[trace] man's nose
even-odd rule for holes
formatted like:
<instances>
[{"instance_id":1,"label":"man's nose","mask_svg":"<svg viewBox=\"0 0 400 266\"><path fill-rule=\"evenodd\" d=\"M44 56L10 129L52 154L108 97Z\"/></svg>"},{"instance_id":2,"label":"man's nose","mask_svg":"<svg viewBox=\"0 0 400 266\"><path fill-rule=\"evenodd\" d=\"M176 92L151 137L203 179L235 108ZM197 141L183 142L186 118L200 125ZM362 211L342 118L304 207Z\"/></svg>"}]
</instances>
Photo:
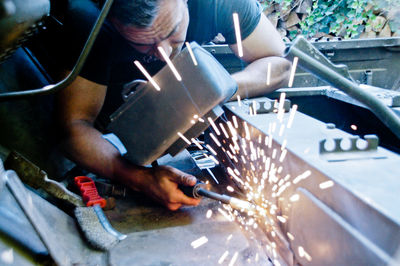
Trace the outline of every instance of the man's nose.
<instances>
[{"instance_id":1,"label":"man's nose","mask_svg":"<svg viewBox=\"0 0 400 266\"><path fill-rule=\"evenodd\" d=\"M173 49L169 41L167 40L166 40L159 43L158 44L156 48L155 55L158 58L163 61L165 61L165 56L169 58L171 58L170 57L172 53ZM164 56L163 54L164 52Z\"/></svg>"}]
</instances>

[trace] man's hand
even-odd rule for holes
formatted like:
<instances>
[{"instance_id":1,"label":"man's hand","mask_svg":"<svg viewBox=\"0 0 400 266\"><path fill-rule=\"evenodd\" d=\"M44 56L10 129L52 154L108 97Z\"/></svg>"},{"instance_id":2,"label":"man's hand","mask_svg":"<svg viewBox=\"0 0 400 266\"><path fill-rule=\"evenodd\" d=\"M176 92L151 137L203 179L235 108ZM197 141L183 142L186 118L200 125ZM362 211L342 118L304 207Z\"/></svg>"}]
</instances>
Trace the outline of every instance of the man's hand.
<instances>
[{"instance_id":1,"label":"man's hand","mask_svg":"<svg viewBox=\"0 0 400 266\"><path fill-rule=\"evenodd\" d=\"M148 169L147 174L142 178L140 186L138 188L156 201L162 204L171 210L177 210L183 205L190 205L195 206L199 204L200 200L186 196L178 187L178 185L193 186L196 184L196 178L179 170L169 166L157 166L152 168Z\"/></svg>"}]
</instances>

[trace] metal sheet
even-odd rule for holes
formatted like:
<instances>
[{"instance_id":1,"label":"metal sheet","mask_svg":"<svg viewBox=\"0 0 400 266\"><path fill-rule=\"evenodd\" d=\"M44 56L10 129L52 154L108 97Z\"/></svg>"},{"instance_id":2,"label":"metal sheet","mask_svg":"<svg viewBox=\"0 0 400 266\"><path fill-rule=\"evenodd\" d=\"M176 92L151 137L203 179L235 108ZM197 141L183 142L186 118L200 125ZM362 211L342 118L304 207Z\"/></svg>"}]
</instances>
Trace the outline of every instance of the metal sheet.
<instances>
[{"instance_id":1,"label":"metal sheet","mask_svg":"<svg viewBox=\"0 0 400 266\"><path fill-rule=\"evenodd\" d=\"M143 165L149 164L164 154L167 150L174 155L188 145L179 139L178 132L184 134L189 140L196 137L207 127L207 123L201 122L196 117L210 116L213 120L223 112L217 106L231 97L237 89L236 83L223 67L207 52L193 42L192 49L199 65L195 66L187 48L183 51L172 61L182 78L179 82L167 65L152 78L162 88L159 92L149 83L143 88L129 97L128 101L111 116L111 122L108 129L118 136L128 151L125 157L136 164Z\"/></svg>"},{"instance_id":2,"label":"metal sheet","mask_svg":"<svg viewBox=\"0 0 400 266\"><path fill-rule=\"evenodd\" d=\"M236 116L239 125L237 129L239 140L246 139L252 140L254 150L264 150L266 156L271 158L276 167L282 166L279 178L290 175L288 187L284 188L278 196L277 191L272 191L274 183L265 185L264 197L278 206L280 215L284 215L302 224L306 224L312 217L298 215L291 217L293 204L289 199L296 191L298 187L305 188L324 204L331 209L347 223L358 230L362 236L375 245L389 257L394 255L400 244L400 213L398 209L400 202L397 191L400 191L400 184L397 173L400 165L400 156L382 148L378 147L377 151L386 157L386 159L373 159L347 160L339 162L329 162L319 155L319 141L328 138L349 138L353 136L337 129L328 129L324 123L297 112L291 128L285 128L290 116L289 112L284 114L281 123L277 118L277 114L250 115L238 105L237 101L225 105L228 120L232 121L232 115ZM224 167L233 166L240 172L240 176L244 181L246 176L259 178L263 176L265 163L259 158L254 161L248 160L245 164L239 157L244 154L242 152L235 155L240 159L236 163L228 158L225 153L220 152L219 156ZM319 229L324 228L324 224L319 224L320 228L312 227L306 227L302 229L303 235L307 235L307 230L314 230L313 234L317 234ZM275 222L279 225L285 237L288 230L288 225L275 218ZM283 162L278 161L282 153L281 146L285 141L287 153ZM321 189L320 184L332 180L333 186L326 189ZM309 171L310 175L306 178L300 179L295 184L293 180ZM265 136L272 136L271 147L265 143ZM232 141L227 140L222 146L228 151ZM281 125L285 125L283 133L279 134ZM340 254L342 250L336 250L334 254ZM247 123L248 130L245 129L244 123ZM334 239L336 235L332 234L330 238ZM354 248L351 252L359 252ZM219 149L214 143L213 148ZM351 248L342 246L337 248ZM253 167L248 163L252 161Z\"/></svg>"}]
</instances>

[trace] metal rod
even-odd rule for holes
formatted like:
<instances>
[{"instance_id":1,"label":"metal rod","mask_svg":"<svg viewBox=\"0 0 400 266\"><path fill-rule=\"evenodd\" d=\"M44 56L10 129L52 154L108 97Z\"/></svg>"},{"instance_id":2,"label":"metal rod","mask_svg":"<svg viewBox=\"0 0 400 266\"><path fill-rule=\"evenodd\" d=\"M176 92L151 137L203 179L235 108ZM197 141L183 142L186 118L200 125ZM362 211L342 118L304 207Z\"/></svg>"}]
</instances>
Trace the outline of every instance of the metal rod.
<instances>
[{"instance_id":1,"label":"metal rod","mask_svg":"<svg viewBox=\"0 0 400 266\"><path fill-rule=\"evenodd\" d=\"M231 197L226 195L219 194L205 189L204 188L200 188L196 191L198 195L213 199L219 201L220 201L225 204L229 204L231 199Z\"/></svg>"},{"instance_id":2,"label":"metal rod","mask_svg":"<svg viewBox=\"0 0 400 266\"><path fill-rule=\"evenodd\" d=\"M14 92L9 92L0 94L0 102L10 100L14 100L28 97L33 96L42 95L46 95L54 93L64 88L73 82L80 72L93 45L106 17L113 2L113 0L106 0L106 1L95 23L75 66L67 77L61 81L55 84L46 85L42 88L38 89L22 91Z\"/></svg>"},{"instance_id":3,"label":"metal rod","mask_svg":"<svg viewBox=\"0 0 400 266\"><path fill-rule=\"evenodd\" d=\"M374 97L373 95L362 89L356 84L340 75L338 73L302 51L295 46L291 46L286 51L285 58L291 59L295 57L299 57L299 66L300 66L307 71L313 74L335 87L343 91L353 98L367 106L400 140L400 118L388 107L382 102Z\"/></svg>"}]
</instances>

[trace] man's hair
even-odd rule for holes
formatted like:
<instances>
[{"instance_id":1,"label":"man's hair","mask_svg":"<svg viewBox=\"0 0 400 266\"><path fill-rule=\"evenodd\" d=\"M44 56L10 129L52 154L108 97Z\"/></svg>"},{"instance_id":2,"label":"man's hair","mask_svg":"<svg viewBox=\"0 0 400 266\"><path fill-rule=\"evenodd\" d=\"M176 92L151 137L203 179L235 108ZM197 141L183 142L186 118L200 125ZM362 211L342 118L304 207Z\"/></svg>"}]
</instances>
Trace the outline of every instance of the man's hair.
<instances>
[{"instance_id":1,"label":"man's hair","mask_svg":"<svg viewBox=\"0 0 400 266\"><path fill-rule=\"evenodd\" d=\"M146 27L150 26L153 22L159 10L160 2L163 0L115 0L110 10L109 16L113 17L125 25L140 27Z\"/></svg>"}]
</instances>

